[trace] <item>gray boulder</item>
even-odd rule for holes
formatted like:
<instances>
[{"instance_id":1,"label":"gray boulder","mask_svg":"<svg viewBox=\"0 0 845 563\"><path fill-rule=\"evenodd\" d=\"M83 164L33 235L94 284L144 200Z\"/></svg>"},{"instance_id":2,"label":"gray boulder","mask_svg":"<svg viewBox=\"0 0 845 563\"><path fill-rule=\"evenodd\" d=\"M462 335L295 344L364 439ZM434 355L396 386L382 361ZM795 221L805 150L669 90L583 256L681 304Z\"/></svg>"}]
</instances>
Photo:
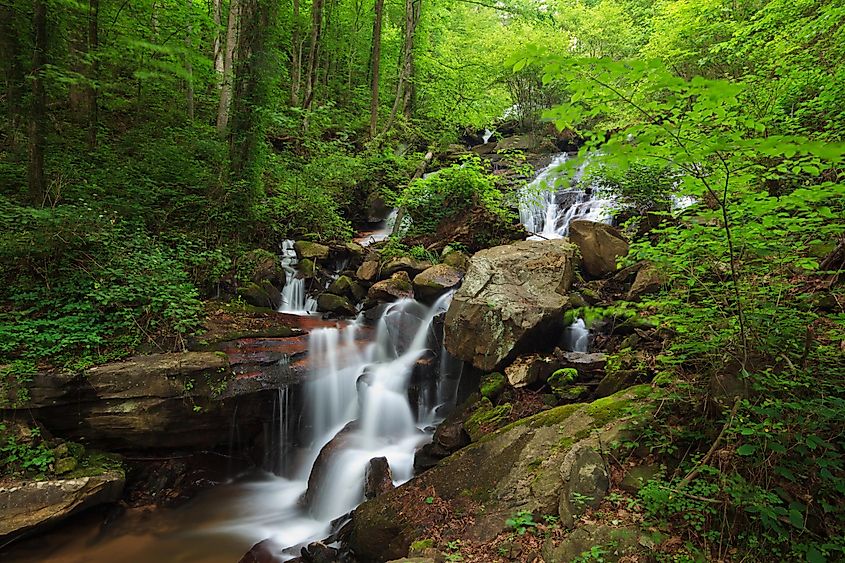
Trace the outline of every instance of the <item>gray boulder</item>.
<instances>
[{"instance_id":1,"label":"gray boulder","mask_svg":"<svg viewBox=\"0 0 845 563\"><path fill-rule=\"evenodd\" d=\"M480 251L473 256L461 288L456 292L446 316L445 325L445 346L450 353L484 371L493 371L501 368L521 351L529 347L534 349L545 344L544 339L554 338L563 329L563 313L568 305L567 293L572 282L574 266L577 262L575 246L564 240L524 241Z\"/></svg>"},{"instance_id":2,"label":"gray boulder","mask_svg":"<svg viewBox=\"0 0 845 563\"><path fill-rule=\"evenodd\" d=\"M607 224L583 220L575 220L570 223L569 230L569 239L579 247L583 269L589 275L596 278L604 277L616 271L616 263L618 258L627 256L629 248L628 243L618 230Z\"/></svg>"}]
</instances>

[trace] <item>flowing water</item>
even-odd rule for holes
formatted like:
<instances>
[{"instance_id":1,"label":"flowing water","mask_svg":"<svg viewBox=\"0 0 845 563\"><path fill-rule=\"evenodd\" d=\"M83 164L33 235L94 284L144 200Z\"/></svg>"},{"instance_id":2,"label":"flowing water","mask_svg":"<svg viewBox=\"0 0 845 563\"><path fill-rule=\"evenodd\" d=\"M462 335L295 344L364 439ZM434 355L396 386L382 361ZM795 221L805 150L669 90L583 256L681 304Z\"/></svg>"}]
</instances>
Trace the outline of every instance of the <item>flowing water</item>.
<instances>
[{"instance_id":1,"label":"flowing water","mask_svg":"<svg viewBox=\"0 0 845 563\"><path fill-rule=\"evenodd\" d=\"M293 240L286 240L282 242L281 264L286 274L286 282L282 292L282 301L279 311L297 314L310 314L316 311L317 304L315 300L307 295L305 285L306 279L297 276L297 271L295 266L298 262Z\"/></svg>"},{"instance_id":2,"label":"flowing water","mask_svg":"<svg viewBox=\"0 0 845 563\"><path fill-rule=\"evenodd\" d=\"M579 219L609 223L612 219L612 200L599 195L594 187L581 185L585 164L576 170L571 179L564 171L565 163L569 157L564 153L555 157L551 163L539 173L535 179L521 190L519 209L521 222L531 234L530 240L558 239L567 236L571 221Z\"/></svg>"},{"instance_id":3,"label":"flowing water","mask_svg":"<svg viewBox=\"0 0 845 563\"><path fill-rule=\"evenodd\" d=\"M270 537L279 545L293 547L282 556L289 558L299 553L296 546L328 536L332 520L349 512L364 499L364 473L370 458L386 456L396 485L412 478L415 449L429 439L435 425L455 402L461 364L444 351L438 317L447 310L452 294L443 295L431 308L409 299L386 305L374 328L359 320L343 326L313 329L309 337L310 370L301 414L292 408L294 388L280 388L273 404L274 420L267 466L278 473L256 473L206 491L178 509L131 510L107 528L101 528L102 515L86 514L53 533L23 542L2 556L2 561L71 563L123 561L132 563L171 562L235 563L254 544ZM310 478L314 487L306 507L301 502ZM298 448L291 447L293 428L299 428ZM318 456L325 445L333 455Z\"/></svg>"}]
</instances>

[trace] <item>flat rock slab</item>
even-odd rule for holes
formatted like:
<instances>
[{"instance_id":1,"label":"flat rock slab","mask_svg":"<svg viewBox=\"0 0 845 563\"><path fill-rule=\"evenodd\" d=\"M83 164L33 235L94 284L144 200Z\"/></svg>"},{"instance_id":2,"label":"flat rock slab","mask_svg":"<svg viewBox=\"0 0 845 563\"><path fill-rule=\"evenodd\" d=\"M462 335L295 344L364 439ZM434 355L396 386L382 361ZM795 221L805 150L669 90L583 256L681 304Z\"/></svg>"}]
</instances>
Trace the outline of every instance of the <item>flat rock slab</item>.
<instances>
[{"instance_id":1,"label":"flat rock slab","mask_svg":"<svg viewBox=\"0 0 845 563\"><path fill-rule=\"evenodd\" d=\"M0 486L0 538L12 537L37 528L58 522L76 512L96 505L114 502L120 499L125 482L123 471L111 470L100 475L58 480L16 482Z\"/></svg>"}]
</instances>

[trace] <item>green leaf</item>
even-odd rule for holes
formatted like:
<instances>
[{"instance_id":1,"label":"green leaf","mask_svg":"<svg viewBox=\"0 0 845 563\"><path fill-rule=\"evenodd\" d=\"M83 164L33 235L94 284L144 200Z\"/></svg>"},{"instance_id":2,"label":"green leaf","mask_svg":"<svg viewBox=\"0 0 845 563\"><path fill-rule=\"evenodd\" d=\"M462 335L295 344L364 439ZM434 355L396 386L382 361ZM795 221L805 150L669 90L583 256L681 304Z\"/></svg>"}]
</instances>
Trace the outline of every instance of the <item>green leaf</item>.
<instances>
[{"instance_id":1,"label":"green leaf","mask_svg":"<svg viewBox=\"0 0 845 563\"><path fill-rule=\"evenodd\" d=\"M745 444L736 449L737 455L745 456L749 456L757 451L757 446L750 444Z\"/></svg>"}]
</instances>

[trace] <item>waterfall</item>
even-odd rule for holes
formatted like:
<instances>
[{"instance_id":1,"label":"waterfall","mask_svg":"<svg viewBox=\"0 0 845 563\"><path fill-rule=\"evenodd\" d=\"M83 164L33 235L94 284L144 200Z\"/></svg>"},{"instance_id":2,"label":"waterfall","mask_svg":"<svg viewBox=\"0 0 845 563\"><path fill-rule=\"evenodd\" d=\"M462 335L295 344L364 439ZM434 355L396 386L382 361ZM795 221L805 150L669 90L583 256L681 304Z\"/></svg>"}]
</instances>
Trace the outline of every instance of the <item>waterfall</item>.
<instances>
[{"instance_id":1,"label":"waterfall","mask_svg":"<svg viewBox=\"0 0 845 563\"><path fill-rule=\"evenodd\" d=\"M578 318L569 326L564 331L564 346L567 351L578 352L589 352L589 332L586 326L585 322L582 318Z\"/></svg>"},{"instance_id":2,"label":"waterfall","mask_svg":"<svg viewBox=\"0 0 845 563\"><path fill-rule=\"evenodd\" d=\"M305 279L298 277L295 267L298 261L296 253L294 249L294 241L290 240L285 240L282 244L281 264L286 274L286 282L282 292L282 302L279 311L297 314L309 314L316 311L316 300L307 296L305 288Z\"/></svg>"},{"instance_id":3,"label":"waterfall","mask_svg":"<svg viewBox=\"0 0 845 563\"><path fill-rule=\"evenodd\" d=\"M598 197L596 190L589 187L582 189L579 184L584 172L585 164L579 168L565 188L557 186L557 182L568 177L562 170L569 155L564 153L555 157L551 163L541 171L533 181L521 189L519 195L519 210L521 222L532 235L528 240L558 239L567 236L571 221L579 219L609 223L611 222L612 199Z\"/></svg>"},{"instance_id":4,"label":"waterfall","mask_svg":"<svg viewBox=\"0 0 845 563\"><path fill-rule=\"evenodd\" d=\"M483 143L486 144L488 143L494 134L496 130L490 130L489 128L485 128L485 130L482 136Z\"/></svg>"},{"instance_id":5,"label":"waterfall","mask_svg":"<svg viewBox=\"0 0 845 563\"><path fill-rule=\"evenodd\" d=\"M409 398L409 391L415 372L424 358L441 356L439 365L443 364L440 342L434 330L436 317L446 311L452 295L447 293L429 308L413 300L403 300L387 305L376 326L374 340L362 348L357 341L364 327L358 321L345 327L315 330L311 336L312 375L306 389L308 410L312 432L308 472L319 471L310 512L318 519L329 520L346 513L363 500L363 477L370 458L387 457L396 485L412 478L414 452L429 436L422 430L436 420L438 408L454 401L453 393L435 394L433 401L421 400L416 414ZM435 373L435 387L448 387L443 378L456 378L454 371L448 373ZM321 448L333 441L330 460L318 460ZM311 467L314 461L327 464L324 468Z\"/></svg>"}]
</instances>

